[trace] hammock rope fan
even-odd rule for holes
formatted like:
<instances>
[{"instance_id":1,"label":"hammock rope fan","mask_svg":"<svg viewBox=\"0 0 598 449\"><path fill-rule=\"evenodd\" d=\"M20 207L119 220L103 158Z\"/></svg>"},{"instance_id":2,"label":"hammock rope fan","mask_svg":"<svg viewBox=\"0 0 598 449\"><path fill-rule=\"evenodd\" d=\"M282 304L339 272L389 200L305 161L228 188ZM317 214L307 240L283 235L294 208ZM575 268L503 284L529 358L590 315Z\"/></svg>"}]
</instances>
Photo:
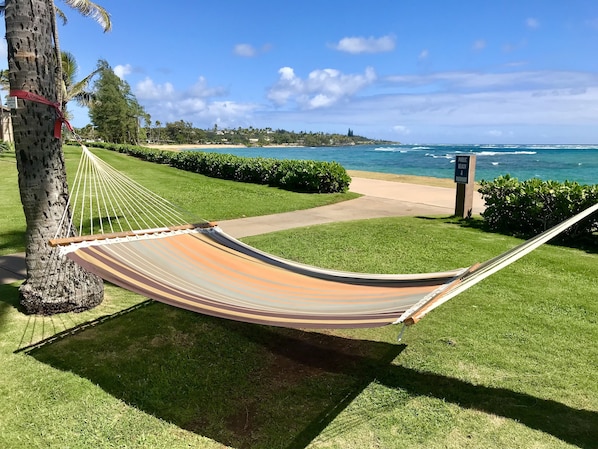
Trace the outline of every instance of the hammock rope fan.
<instances>
[{"instance_id":1,"label":"hammock rope fan","mask_svg":"<svg viewBox=\"0 0 598 449\"><path fill-rule=\"evenodd\" d=\"M402 323L413 324L435 308L489 276L519 259L565 230L598 210L598 204L493 259L470 267L435 273L399 275L353 273L319 268L286 260L251 247L226 234L218 225L205 221L193 225L183 211L111 167L82 145L83 150L71 196L71 208L80 212L72 214L73 226L59 226L59 230L74 227L82 237L58 236L50 242L65 256L111 283L161 302L203 314L253 323L296 328L326 328L371 327Z\"/></svg>"}]
</instances>

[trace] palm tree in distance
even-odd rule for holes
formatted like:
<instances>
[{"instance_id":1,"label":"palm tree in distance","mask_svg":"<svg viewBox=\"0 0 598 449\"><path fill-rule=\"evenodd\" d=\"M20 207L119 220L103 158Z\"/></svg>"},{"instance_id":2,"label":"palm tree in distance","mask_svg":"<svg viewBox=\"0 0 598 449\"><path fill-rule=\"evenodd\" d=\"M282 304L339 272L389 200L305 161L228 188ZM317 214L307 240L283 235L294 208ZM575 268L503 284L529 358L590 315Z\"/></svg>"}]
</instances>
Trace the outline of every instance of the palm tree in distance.
<instances>
[{"instance_id":1,"label":"palm tree in distance","mask_svg":"<svg viewBox=\"0 0 598 449\"><path fill-rule=\"evenodd\" d=\"M98 68L79 81L75 81L78 73L78 65L73 54L69 52L61 51L62 83L62 96L61 94L63 112L64 116L68 119L72 118L68 112L67 105L70 101L75 101L78 105L86 107L90 105L94 97L93 93L89 89L92 78L99 72Z\"/></svg>"},{"instance_id":2,"label":"palm tree in distance","mask_svg":"<svg viewBox=\"0 0 598 449\"><path fill-rule=\"evenodd\" d=\"M29 313L51 314L61 312L86 310L100 303L103 298L103 285L101 280L63 258L57 260L55 252L47 242L56 235L75 234L68 224L59 229L60 218L65 214L70 217L64 158L60 139L54 138L54 123L57 115L54 108L40 102L24 100L13 113L13 126L20 195L27 224L26 237L26 252L27 278L19 289L21 305ZM63 105L63 86L64 82L56 23L57 12L53 0L6 0L2 8L5 16L10 89L28 92L41 96L53 104ZM105 31L110 29L109 15L102 7L86 0L63 0L68 6L98 21ZM58 261L53 270L53 261Z\"/></svg>"}]
</instances>

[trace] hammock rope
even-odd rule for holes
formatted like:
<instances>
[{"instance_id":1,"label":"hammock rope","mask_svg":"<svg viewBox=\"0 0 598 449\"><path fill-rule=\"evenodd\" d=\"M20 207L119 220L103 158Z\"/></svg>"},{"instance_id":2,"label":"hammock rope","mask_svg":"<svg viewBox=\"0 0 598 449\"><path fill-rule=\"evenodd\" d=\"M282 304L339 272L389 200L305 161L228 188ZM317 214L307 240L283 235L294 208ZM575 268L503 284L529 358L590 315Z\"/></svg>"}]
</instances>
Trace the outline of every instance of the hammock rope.
<instances>
[{"instance_id":1,"label":"hammock rope","mask_svg":"<svg viewBox=\"0 0 598 449\"><path fill-rule=\"evenodd\" d=\"M189 223L190 214L115 169L92 153L86 146L81 144L82 152L73 183L73 187L69 200L69 208L65 209L58 232L74 227L80 236L111 233L122 233L148 229L158 229L184 225ZM56 234L55 239L72 237L73 236ZM205 222L205 220L191 220L195 222Z\"/></svg>"}]
</instances>

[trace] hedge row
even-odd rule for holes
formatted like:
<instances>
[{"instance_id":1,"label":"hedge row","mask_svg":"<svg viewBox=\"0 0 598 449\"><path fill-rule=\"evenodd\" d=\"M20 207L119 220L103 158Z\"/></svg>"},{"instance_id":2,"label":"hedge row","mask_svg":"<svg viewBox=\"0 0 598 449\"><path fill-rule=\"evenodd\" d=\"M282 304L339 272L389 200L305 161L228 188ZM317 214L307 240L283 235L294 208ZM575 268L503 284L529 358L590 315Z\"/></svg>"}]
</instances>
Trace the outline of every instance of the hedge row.
<instances>
[{"instance_id":1,"label":"hedge row","mask_svg":"<svg viewBox=\"0 0 598 449\"><path fill-rule=\"evenodd\" d=\"M167 164L173 167L212 177L251 183L264 184L292 191L314 193L343 193L348 190L351 179L344 168L336 162L325 162L306 160L281 160L270 158L253 158L241 157L229 154L190 151L178 152L161 150L138 146L106 143L92 143L93 146L119 152L147 161L163 164Z\"/></svg>"},{"instance_id":2,"label":"hedge row","mask_svg":"<svg viewBox=\"0 0 598 449\"><path fill-rule=\"evenodd\" d=\"M497 178L493 181L482 181L479 191L486 202L486 208L482 215L486 224L491 230L527 238L534 236L597 203L598 203L598 185L581 185L575 182L569 182L543 181L539 179L532 179L522 182L507 175ZM598 213L571 228L561 235L560 242L568 242L589 237L598 232Z\"/></svg>"}]
</instances>

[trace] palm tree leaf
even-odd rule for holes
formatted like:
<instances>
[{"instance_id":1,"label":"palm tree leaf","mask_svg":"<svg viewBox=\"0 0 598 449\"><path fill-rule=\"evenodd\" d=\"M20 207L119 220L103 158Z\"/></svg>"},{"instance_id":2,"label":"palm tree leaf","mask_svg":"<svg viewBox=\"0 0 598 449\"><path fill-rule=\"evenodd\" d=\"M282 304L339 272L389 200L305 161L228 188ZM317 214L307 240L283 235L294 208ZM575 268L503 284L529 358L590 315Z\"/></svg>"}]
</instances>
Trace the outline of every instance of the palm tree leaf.
<instances>
[{"instance_id":1,"label":"palm tree leaf","mask_svg":"<svg viewBox=\"0 0 598 449\"><path fill-rule=\"evenodd\" d=\"M67 17L63 11L57 7L55 5L55 10L56 16L60 18L64 26L65 25L68 23Z\"/></svg>"},{"instance_id":2,"label":"palm tree leaf","mask_svg":"<svg viewBox=\"0 0 598 449\"><path fill-rule=\"evenodd\" d=\"M111 29L111 24L110 15L104 8L97 4L88 0L64 0L69 6L75 9L80 12L84 16L92 18L101 25L105 32L110 31Z\"/></svg>"},{"instance_id":3,"label":"palm tree leaf","mask_svg":"<svg viewBox=\"0 0 598 449\"><path fill-rule=\"evenodd\" d=\"M79 105L84 106L89 106L94 99L94 94L88 90L88 88L92 78L99 72L99 68L91 73L86 77L78 82L72 85L68 93L69 97L75 100Z\"/></svg>"}]
</instances>

